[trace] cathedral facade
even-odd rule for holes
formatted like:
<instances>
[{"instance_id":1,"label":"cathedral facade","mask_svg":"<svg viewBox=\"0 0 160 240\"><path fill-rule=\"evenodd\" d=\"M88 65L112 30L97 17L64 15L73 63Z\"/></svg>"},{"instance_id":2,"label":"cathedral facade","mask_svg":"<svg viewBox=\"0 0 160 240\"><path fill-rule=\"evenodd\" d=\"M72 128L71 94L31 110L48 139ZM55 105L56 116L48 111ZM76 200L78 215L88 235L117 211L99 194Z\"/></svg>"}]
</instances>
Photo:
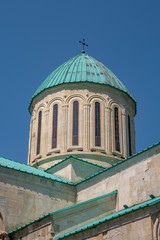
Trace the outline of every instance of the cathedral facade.
<instances>
[{"instance_id":1,"label":"cathedral facade","mask_svg":"<svg viewBox=\"0 0 160 240\"><path fill-rule=\"evenodd\" d=\"M135 136L134 117L136 113L136 102L128 90L114 74L100 62L89 56L84 52L66 62L50 74L36 91L31 100L29 107L29 111L31 115L28 154L28 165L23 164L1 157L0 164L0 239L42 240L61 239L125 240L160 240L160 176L159 172L160 166L160 142L136 154L135 143Z\"/></svg>"}]
</instances>

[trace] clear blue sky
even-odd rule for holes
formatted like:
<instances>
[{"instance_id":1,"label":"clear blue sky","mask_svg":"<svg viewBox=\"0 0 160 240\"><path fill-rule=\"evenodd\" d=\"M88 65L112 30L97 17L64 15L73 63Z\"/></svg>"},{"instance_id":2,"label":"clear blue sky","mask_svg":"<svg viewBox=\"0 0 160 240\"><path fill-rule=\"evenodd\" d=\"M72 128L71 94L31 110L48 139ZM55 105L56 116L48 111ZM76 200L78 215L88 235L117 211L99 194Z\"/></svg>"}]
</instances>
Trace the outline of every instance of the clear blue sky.
<instances>
[{"instance_id":1,"label":"clear blue sky","mask_svg":"<svg viewBox=\"0 0 160 240\"><path fill-rule=\"evenodd\" d=\"M6 157L25 163L27 159L30 117L27 107L33 94L46 77L55 69L60 65L69 59L77 55L81 52L81 47L78 41L84 38L89 45L86 52L89 55L95 58L111 69L114 73L130 91L137 102L137 116L135 117L136 135L136 144L137 152L159 141L160 131L159 123L160 115L159 105L160 101L160 79L159 75L160 65L160 1L136 0L132 1L124 0L80 0L54 0L0 0L0 101L1 105L0 124L0 155Z\"/></svg>"}]
</instances>

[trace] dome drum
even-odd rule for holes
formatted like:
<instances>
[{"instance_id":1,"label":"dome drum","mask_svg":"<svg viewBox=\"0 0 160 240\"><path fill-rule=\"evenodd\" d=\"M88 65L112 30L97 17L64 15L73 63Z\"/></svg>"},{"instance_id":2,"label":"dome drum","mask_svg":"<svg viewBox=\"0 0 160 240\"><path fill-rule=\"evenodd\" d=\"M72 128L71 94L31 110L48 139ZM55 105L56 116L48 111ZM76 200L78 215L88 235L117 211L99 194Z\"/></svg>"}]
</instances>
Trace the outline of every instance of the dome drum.
<instances>
[{"instance_id":1,"label":"dome drum","mask_svg":"<svg viewBox=\"0 0 160 240\"><path fill-rule=\"evenodd\" d=\"M135 153L134 119L134 105L130 98L124 93L110 87L89 83L85 85L81 83L77 84L67 84L65 90L63 85L55 87L53 92L51 94L51 89L47 89L45 94L39 94L37 102L35 102L31 120L30 134L29 151L28 163L31 165L38 165L43 168L47 168L61 160L67 155L86 154L88 159L89 159L90 154L100 156L106 156L120 160L129 156L129 150L128 127L127 116L129 115L131 120L130 125L131 130L132 154ZM40 151L37 155L37 146L39 119L39 112L42 112L41 126L40 147ZM115 108L118 112L118 123L115 121ZM78 110L74 114L74 103L78 104ZM93 158L91 162L98 163L98 159L94 161ZM116 140L118 143L119 147L116 148ZM56 143L53 147L53 138ZM118 130L114 125L118 124ZM73 134L74 129L75 128L76 135ZM58 111L55 112L55 105ZM75 144L73 139L77 139ZM98 107L96 113L96 105ZM104 163L105 167L108 163Z\"/></svg>"}]
</instances>

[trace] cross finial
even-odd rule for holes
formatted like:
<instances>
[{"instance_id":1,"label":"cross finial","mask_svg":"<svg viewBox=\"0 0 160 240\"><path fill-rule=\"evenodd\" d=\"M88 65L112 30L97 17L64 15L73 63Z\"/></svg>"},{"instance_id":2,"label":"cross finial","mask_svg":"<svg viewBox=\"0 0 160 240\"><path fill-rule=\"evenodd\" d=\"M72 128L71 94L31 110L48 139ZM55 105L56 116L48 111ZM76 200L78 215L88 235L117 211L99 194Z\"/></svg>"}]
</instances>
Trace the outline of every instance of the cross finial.
<instances>
[{"instance_id":1,"label":"cross finial","mask_svg":"<svg viewBox=\"0 0 160 240\"><path fill-rule=\"evenodd\" d=\"M79 41L80 44L81 42L83 46L82 51L82 53L85 53L84 48L84 46L88 46L89 45L85 43L85 39L82 40L84 41Z\"/></svg>"}]
</instances>

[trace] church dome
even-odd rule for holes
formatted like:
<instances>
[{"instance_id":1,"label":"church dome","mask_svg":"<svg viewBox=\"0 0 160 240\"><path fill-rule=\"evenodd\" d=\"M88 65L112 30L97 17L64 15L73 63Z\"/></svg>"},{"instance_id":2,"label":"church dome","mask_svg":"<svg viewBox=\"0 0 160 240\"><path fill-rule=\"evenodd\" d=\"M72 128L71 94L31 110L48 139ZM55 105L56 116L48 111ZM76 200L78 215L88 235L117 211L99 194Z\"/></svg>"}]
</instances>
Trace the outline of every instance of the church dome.
<instances>
[{"instance_id":1,"label":"church dome","mask_svg":"<svg viewBox=\"0 0 160 240\"><path fill-rule=\"evenodd\" d=\"M50 74L37 90L33 96L30 105L31 118L29 143L28 164L35 166L40 166L45 169L52 166L71 154L79 158L87 159L96 164L101 164L107 167L135 153L135 140L134 119L136 108L136 102L130 94L127 89L111 71L101 63L88 55L83 53L66 62Z\"/></svg>"},{"instance_id":2,"label":"church dome","mask_svg":"<svg viewBox=\"0 0 160 240\"><path fill-rule=\"evenodd\" d=\"M32 97L29 108L30 110L30 107L34 98L42 92L47 89L63 84L72 83L76 83L85 82L99 84L103 85L107 85L124 92L125 93L135 102L134 98L131 95L127 89L115 75L103 64L92 57L89 56L84 53L83 53L74 57L63 64L51 73L44 81L36 91Z\"/></svg>"}]
</instances>

